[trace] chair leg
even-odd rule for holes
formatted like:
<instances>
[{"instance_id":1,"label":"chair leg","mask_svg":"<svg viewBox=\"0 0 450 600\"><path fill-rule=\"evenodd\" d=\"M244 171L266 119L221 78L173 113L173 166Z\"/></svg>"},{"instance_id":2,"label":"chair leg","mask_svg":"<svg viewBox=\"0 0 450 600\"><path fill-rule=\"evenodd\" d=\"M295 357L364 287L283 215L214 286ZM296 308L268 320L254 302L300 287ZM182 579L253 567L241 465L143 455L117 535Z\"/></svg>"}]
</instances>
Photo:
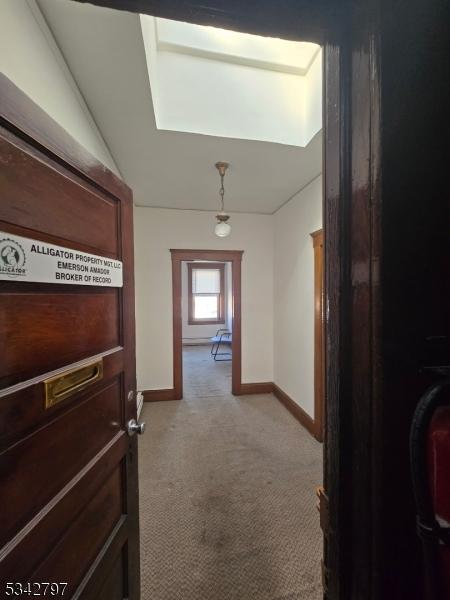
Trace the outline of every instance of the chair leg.
<instances>
[{"instance_id":1,"label":"chair leg","mask_svg":"<svg viewBox=\"0 0 450 600\"><path fill-rule=\"evenodd\" d=\"M228 361L232 360L231 358L225 359L218 359L217 356L233 355L232 354L231 352L219 352L219 348L221 344L220 340L217 344L216 352L215 352L214 356L214 360L217 362Z\"/></svg>"}]
</instances>

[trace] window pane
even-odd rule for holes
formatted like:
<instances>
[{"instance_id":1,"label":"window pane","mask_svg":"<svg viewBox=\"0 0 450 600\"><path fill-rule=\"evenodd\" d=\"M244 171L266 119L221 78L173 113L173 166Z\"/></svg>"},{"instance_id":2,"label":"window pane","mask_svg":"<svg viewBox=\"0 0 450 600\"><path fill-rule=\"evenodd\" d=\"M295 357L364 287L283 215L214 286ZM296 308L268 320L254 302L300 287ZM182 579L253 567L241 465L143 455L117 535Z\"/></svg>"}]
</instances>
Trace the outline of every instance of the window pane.
<instances>
[{"instance_id":1,"label":"window pane","mask_svg":"<svg viewBox=\"0 0 450 600\"><path fill-rule=\"evenodd\" d=\"M194 296L194 319L203 319L214 320L218 319L218 296Z\"/></svg>"},{"instance_id":2,"label":"window pane","mask_svg":"<svg viewBox=\"0 0 450 600\"><path fill-rule=\"evenodd\" d=\"M192 272L192 292L195 294L209 293L207 294L216 294L220 293L220 273L219 269L196 269L194 268Z\"/></svg>"}]
</instances>

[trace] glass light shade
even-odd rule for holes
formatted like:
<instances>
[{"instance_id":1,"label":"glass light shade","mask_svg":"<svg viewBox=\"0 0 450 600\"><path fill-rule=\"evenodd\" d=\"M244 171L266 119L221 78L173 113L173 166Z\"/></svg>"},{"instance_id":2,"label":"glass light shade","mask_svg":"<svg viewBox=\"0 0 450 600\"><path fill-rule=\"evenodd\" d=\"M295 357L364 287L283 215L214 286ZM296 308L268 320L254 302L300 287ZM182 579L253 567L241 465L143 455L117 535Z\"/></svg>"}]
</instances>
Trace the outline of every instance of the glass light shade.
<instances>
[{"instance_id":1,"label":"glass light shade","mask_svg":"<svg viewBox=\"0 0 450 600\"><path fill-rule=\"evenodd\" d=\"M224 222L220 222L215 225L215 231L214 229L215 234L219 237L227 237L231 232L231 227L228 223Z\"/></svg>"}]
</instances>

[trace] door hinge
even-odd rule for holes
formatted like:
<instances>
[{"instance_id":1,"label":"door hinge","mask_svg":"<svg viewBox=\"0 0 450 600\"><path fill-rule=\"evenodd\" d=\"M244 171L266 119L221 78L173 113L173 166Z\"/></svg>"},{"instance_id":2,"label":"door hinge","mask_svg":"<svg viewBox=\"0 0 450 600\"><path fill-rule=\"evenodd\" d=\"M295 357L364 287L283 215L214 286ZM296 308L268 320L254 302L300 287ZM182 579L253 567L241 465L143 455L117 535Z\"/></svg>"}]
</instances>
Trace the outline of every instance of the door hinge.
<instances>
[{"instance_id":1,"label":"door hinge","mask_svg":"<svg viewBox=\"0 0 450 600\"><path fill-rule=\"evenodd\" d=\"M325 492L324 488L321 486L316 489L317 498L318 496L317 508L319 512L320 524L321 528L323 532L324 536L328 537L329 527L329 502L328 497Z\"/></svg>"}]
</instances>

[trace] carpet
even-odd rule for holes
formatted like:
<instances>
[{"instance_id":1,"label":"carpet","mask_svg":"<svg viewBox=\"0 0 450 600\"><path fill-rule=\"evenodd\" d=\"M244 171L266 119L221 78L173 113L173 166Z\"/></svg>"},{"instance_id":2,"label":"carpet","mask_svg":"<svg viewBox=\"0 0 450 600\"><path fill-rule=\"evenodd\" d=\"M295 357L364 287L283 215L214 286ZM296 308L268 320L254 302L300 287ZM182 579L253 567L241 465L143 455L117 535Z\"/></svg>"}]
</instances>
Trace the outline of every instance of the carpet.
<instances>
[{"instance_id":1,"label":"carpet","mask_svg":"<svg viewBox=\"0 0 450 600\"><path fill-rule=\"evenodd\" d=\"M141 418L147 422L147 430L139 440L141 559L142 600L318 600L322 598L320 568L322 541L314 487L322 483L322 448L271 394L236 397L231 396L231 362L213 363L207 347L187 347L184 352L184 375L185 399L181 401L146 403Z\"/></svg>"}]
</instances>

